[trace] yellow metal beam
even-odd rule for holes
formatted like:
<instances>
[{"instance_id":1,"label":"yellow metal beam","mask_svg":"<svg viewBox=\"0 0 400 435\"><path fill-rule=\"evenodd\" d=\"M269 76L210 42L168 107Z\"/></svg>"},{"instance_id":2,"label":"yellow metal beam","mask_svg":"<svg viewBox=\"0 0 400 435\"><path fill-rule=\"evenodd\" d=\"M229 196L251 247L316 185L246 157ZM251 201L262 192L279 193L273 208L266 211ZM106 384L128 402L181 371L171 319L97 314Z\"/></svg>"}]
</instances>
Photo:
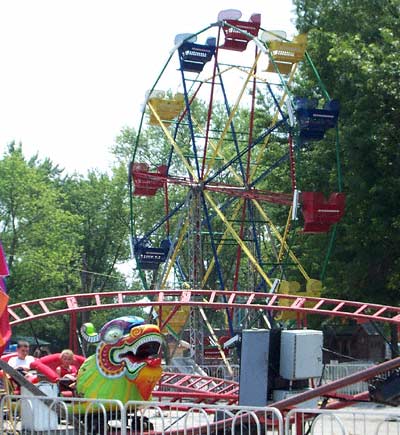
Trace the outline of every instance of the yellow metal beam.
<instances>
[{"instance_id":1,"label":"yellow metal beam","mask_svg":"<svg viewBox=\"0 0 400 435\"><path fill-rule=\"evenodd\" d=\"M245 254L246 254L250 261L258 272L268 284L271 288L273 284L262 268L257 260L250 251L228 220L218 207L218 206L213 200L208 191L204 191L204 195L214 210L218 215L227 228L229 232L232 236L237 242Z\"/></svg>"}]
</instances>

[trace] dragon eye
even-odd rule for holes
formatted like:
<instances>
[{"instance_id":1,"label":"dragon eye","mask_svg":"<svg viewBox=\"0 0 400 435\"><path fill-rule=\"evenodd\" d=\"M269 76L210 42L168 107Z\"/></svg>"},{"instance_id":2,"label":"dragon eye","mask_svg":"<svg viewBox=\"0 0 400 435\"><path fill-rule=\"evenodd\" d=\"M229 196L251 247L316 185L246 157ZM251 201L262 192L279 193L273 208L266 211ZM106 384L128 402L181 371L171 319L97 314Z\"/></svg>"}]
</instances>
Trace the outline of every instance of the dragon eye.
<instances>
[{"instance_id":1,"label":"dragon eye","mask_svg":"<svg viewBox=\"0 0 400 435\"><path fill-rule=\"evenodd\" d=\"M114 343L118 341L123 335L124 332L123 329L118 326L113 326L108 329L102 334L103 336L102 338L104 342L110 343Z\"/></svg>"}]
</instances>

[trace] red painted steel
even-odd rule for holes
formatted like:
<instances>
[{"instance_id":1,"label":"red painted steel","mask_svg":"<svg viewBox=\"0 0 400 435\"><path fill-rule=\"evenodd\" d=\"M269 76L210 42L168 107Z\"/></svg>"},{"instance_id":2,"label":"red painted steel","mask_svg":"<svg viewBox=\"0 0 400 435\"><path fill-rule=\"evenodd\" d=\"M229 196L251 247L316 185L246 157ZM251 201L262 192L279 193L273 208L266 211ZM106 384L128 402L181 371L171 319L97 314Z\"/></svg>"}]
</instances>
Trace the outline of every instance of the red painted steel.
<instances>
[{"instance_id":1,"label":"red painted steel","mask_svg":"<svg viewBox=\"0 0 400 435\"><path fill-rule=\"evenodd\" d=\"M335 381L331 382L319 387L274 403L270 405L281 410L285 409L314 398L319 397L349 385L369 379L379 374L396 368L400 366L400 357L398 357L350 375Z\"/></svg>"},{"instance_id":2,"label":"red painted steel","mask_svg":"<svg viewBox=\"0 0 400 435\"><path fill-rule=\"evenodd\" d=\"M388 306L361 302L293 295L250 292L237 292L218 290L205 290L194 289L190 290L163 290L119 291L99 293L65 295L34 300L8 305L11 326L55 315L67 315L85 311L115 309L119 307L148 306L156 307L169 306L195 306L213 309L224 309L243 308L251 310L264 310L270 312L290 311L305 315L321 315L331 317L349 318L360 322L373 321L392 323L400 325L400 307Z\"/></svg>"},{"instance_id":3,"label":"red painted steel","mask_svg":"<svg viewBox=\"0 0 400 435\"><path fill-rule=\"evenodd\" d=\"M55 315L71 315L73 328L76 328L76 313L87 311L114 309L118 307L147 306L157 307L170 306L200 306L214 309L233 308L241 308L274 312L285 311L292 311L301 315L312 314L350 318L363 322L372 320L400 325L400 308L362 302L347 301L324 298L264 293L189 289L191 290L162 290L120 291L86 294L66 295L16 303L8 306L11 326ZM237 382L191 374L173 373L164 373L154 396L178 402L191 401L209 403L221 402L232 404L237 402L239 387ZM310 391L274 404L281 409L286 409L310 398L334 393L337 389L372 377L378 373L400 366L400 357L389 361ZM362 396L356 395L348 398L348 403L356 402ZM334 403L332 407L342 407Z\"/></svg>"},{"instance_id":4,"label":"red painted steel","mask_svg":"<svg viewBox=\"0 0 400 435\"><path fill-rule=\"evenodd\" d=\"M207 403L224 402L230 404L236 403L238 399L239 386L238 382L194 374L174 373L164 372L158 384L158 388L153 393L153 397L164 398L168 398L169 400L176 401L190 400L198 403L201 402Z\"/></svg>"},{"instance_id":5,"label":"red painted steel","mask_svg":"<svg viewBox=\"0 0 400 435\"><path fill-rule=\"evenodd\" d=\"M136 163L132 165L132 174L135 185L134 195L145 196L152 196L156 194L159 189L168 184L193 187L197 185L198 183L188 178L180 177L174 177L168 176L166 171L165 166L159 166L156 172L149 172L148 168L145 170L141 168L142 163ZM281 193L264 190L260 190L253 188L244 188L240 186L218 183L208 183L202 186L204 190L223 193L227 195L249 199L254 199L271 203L291 206L293 201L293 195L290 193ZM135 169L134 165L140 166L140 171Z\"/></svg>"},{"instance_id":6,"label":"red painted steel","mask_svg":"<svg viewBox=\"0 0 400 435\"><path fill-rule=\"evenodd\" d=\"M253 35L257 37L261 22L261 14L253 14L248 22L231 19L227 19L224 24L222 28L225 36L224 44L219 47L221 48L236 51L245 51L248 43Z\"/></svg>"}]
</instances>

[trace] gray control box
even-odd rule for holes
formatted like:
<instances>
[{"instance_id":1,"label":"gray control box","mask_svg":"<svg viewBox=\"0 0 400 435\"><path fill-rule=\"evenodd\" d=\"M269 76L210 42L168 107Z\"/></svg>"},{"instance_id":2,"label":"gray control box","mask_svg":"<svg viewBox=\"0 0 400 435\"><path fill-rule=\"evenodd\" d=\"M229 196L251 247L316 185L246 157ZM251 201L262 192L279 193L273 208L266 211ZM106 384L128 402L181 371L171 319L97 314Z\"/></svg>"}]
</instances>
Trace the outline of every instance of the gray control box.
<instances>
[{"instance_id":1,"label":"gray control box","mask_svg":"<svg viewBox=\"0 0 400 435\"><path fill-rule=\"evenodd\" d=\"M281 332L280 367L280 374L284 379L291 380L298 380L317 377L321 377L323 365L322 357L323 335L322 331L314 330L286 330Z\"/></svg>"}]
</instances>

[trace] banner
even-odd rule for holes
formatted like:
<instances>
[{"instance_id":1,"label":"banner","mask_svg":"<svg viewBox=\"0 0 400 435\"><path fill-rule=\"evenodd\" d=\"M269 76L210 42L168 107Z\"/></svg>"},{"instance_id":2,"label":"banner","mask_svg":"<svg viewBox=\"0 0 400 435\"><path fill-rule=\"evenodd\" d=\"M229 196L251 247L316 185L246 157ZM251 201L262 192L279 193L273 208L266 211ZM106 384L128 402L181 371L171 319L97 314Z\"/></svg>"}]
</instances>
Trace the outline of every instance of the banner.
<instances>
[{"instance_id":1,"label":"banner","mask_svg":"<svg viewBox=\"0 0 400 435\"><path fill-rule=\"evenodd\" d=\"M9 298L7 294L7 291L5 278L9 275L9 271L3 247L0 241L0 355L4 352L5 346L6 348L8 342L11 337L11 329L9 321L8 306L8 302Z\"/></svg>"}]
</instances>

